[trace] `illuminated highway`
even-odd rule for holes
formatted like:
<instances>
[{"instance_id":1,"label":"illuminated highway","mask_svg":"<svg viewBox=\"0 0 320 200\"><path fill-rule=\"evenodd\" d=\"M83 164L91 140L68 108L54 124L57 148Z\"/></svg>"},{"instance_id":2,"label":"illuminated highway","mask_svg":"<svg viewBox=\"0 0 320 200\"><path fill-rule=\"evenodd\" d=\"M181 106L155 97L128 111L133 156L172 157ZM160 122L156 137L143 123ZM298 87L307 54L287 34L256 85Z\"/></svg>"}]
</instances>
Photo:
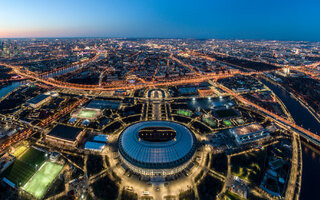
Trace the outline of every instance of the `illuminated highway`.
<instances>
[{"instance_id":1,"label":"illuminated highway","mask_svg":"<svg viewBox=\"0 0 320 200\"><path fill-rule=\"evenodd\" d=\"M170 58L175 61L184 66L188 68L192 71L198 75L200 75L200 72L194 69L194 67L190 65L185 63L174 57L173 57L172 53L169 58Z\"/></svg>"},{"instance_id":2,"label":"illuminated highway","mask_svg":"<svg viewBox=\"0 0 320 200\"><path fill-rule=\"evenodd\" d=\"M80 61L75 62L69 65L64 66L56 68L50 71L42 73L43 74L39 74L39 76L44 77L45 77L51 74L64 70L68 69L74 66L81 65L83 65L87 63L96 61L99 58L100 54L101 53L95 52L96 54L95 56L91 58L87 58Z\"/></svg>"},{"instance_id":3,"label":"illuminated highway","mask_svg":"<svg viewBox=\"0 0 320 200\"><path fill-rule=\"evenodd\" d=\"M310 140L314 143L318 145L320 145L320 136L313 133L281 117L249 101L240 96L233 92L229 89L223 86L220 86L220 88L229 94L236 98L240 101L257 109L286 126L289 126L294 130L300 133L300 135L309 141Z\"/></svg>"},{"instance_id":4,"label":"illuminated highway","mask_svg":"<svg viewBox=\"0 0 320 200\"><path fill-rule=\"evenodd\" d=\"M56 80L52 78L47 79L40 77L35 73L28 70L23 69L19 66L15 66L3 63L0 63L0 65L10 68L17 74L23 77L35 80L45 84L61 88L75 89L80 90L107 90L130 89L136 89L144 87L168 86L171 85L179 85L191 83L197 83L208 80L213 79L218 79L231 77L237 74L246 75L251 75L256 73L250 72L248 73L240 72L237 70L231 71L227 73L210 73L203 75L194 77L190 77L175 79L170 80L172 81L164 80L163 82L159 81L155 82L151 81L140 84L129 85L129 84L125 82L121 85L119 85L119 82L105 84L100 87L97 85L89 85L69 83ZM136 78L139 79L141 78Z\"/></svg>"},{"instance_id":5,"label":"illuminated highway","mask_svg":"<svg viewBox=\"0 0 320 200\"><path fill-rule=\"evenodd\" d=\"M183 65L187 66L194 71L196 75L188 77L169 80L159 81L156 82L152 81L147 82L141 81L142 83L129 84L126 82L112 82L107 84L99 85L92 85L76 84L59 81L51 78L45 79L38 75L34 73L19 66L9 65L10 64L0 63L0 64L6 67L11 68L14 72L22 77L32 79L47 85L50 85L55 87L62 88L81 90L106 91L124 89L124 90L133 89L137 89L145 87L154 87L165 86L180 85L198 83L205 81L214 79L215 80L232 77L235 75L250 75L262 73L263 72L241 72L237 70L233 70L226 73L216 73L200 74L199 72L195 71L193 67L182 62L176 58L170 55L170 58L174 60ZM289 126L302 134L301 135L309 140L313 140L316 144L320 145L320 136L317 135L285 119L284 119L249 101L236 94L227 88L222 86L222 89L242 102L254 107L285 125ZM86 60L86 62L97 60L99 53L94 58ZM318 64L314 64L315 67Z\"/></svg>"}]
</instances>

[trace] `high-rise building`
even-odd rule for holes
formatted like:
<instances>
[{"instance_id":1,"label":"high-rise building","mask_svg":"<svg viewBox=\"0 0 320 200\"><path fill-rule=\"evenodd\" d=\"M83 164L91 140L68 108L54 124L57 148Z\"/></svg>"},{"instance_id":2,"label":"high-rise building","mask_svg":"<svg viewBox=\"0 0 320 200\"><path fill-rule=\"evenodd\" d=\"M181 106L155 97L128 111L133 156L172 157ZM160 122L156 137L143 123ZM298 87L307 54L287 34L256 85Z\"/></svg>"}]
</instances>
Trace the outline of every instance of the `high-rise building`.
<instances>
[{"instance_id":1,"label":"high-rise building","mask_svg":"<svg viewBox=\"0 0 320 200\"><path fill-rule=\"evenodd\" d=\"M15 56L18 55L18 50L17 41L14 41L13 52L14 57Z\"/></svg>"},{"instance_id":2,"label":"high-rise building","mask_svg":"<svg viewBox=\"0 0 320 200\"><path fill-rule=\"evenodd\" d=\"M0 51L3 51L4 46L4 42L2 42L4 41L0 42Z\"/></svg>"},{"instance_id":3,"label":"high-rise building","mask_svg":"<svg viewBox=\"0 0 320 200\"><path fill-rule=\"evenodd\" d=\"M4 41L0 42L0 57L3 57L4 51L4 42L2 42Z\"/></svg>"}]
</instances>

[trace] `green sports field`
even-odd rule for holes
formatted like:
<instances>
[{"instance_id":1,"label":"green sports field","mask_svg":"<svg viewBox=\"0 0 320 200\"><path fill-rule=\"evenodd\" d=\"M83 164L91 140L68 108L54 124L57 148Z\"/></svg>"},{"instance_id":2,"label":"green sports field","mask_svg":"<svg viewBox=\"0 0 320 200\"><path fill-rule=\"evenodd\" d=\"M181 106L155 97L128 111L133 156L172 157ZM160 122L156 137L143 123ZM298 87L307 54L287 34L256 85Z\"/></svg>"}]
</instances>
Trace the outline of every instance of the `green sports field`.
<instances>
[{"instance_id":1,"label":"green sports field","mask_svg":"<svg viewBox=\"0 0 320 200\"><path fill-rule=\"evenodd\" d=\"M242 118L238 118L237 120L236 118L237 123L242 124L246 123L245 122Z\"/></svg>"},{"instance_id":2,"label":"green sports field","mask_svg":"<svg viewBox=\"0 0 320 200\"><path fill-rule=\"evenodd\" d=\"M31 166L36 166L40 167L46 159L45 154L43 151L40 151L34 148L31 148L23 154L19 159L20 160L30 165Z\"/></svg>"},{"instance_id":3,"label":"green sports field","mask_svg":"<svg viewBox=\"0 0 320 200\"><path fill-rule=\"evenodd\" d=\"M231 126L233 124L228 120L223 120L223 123L227 126Z\"/></svg>"},{"instance_id":4,"label":"green sports field","mask_svg":"<svg viewBox=\"0 0 320 200\"><path fill-rule=\"evenodd\" d=\"M60 172L63 167L60 165L49 162L46 162L42 167L32 178L24 187L24 190L31 194L35 197L39 199L43 197L49 187L56 177Z\"/></svg>"},{"instance_id":5,"label":"green sports field","mask_svg":"<svg viewBox=\"0 0 320 200\"><path fill-rule=\"evenodd\" d=\"M11 166L4 171L4 177L11 181L12 182L18 187L23 186L32 176L36 171L36 168L29 165L19 160L16 160Z\"/></svg>"},{"instance_id":6,"label":"green sports field","mask_svg":"<svg viewBox=\"0 0 320 200\"><path fill-rule=\"evenodd\" d=\"M11 166L4 171L4 177L5 177L12 182L18 187L20 187L24 185L33 175L37 170L44 162L46 160L45 153L36 149L32 148L30 148L17 159L14 162Z\"/></svg>"},{"instance_id":7,"label":"green sports field","mask_svg":"<svg viewBox=\"0 0 320 200\"><path fill-rule=\"evenodd\" d=\"M209 126L214 127L217 125L217 122L214 120L208 118L204 118L203 121L209 125Z\"/></svg>"},{"instance_id":8,"label":"green sports field","mask_svg":"<svg viewBox=\"0 0 320 200\"><path fill-rule=\"evenodd\" d=\"M18 147L17 147L12 154L13 156L18 157L26 150L27 150L27 147L23 145L22 145Z\"/></svg>"},{"instance_id":9,"label":"green sports field","mask_svg":"<svg viewBox=\"0 0 320 200\"><path fill-rule=\"evenodd\" d=\"M97 115L97 111L91 110L81 110L77 115L77 117L83 118L92 119Z\"/></svg>"},{"instance_id":10,"label":"green sports field","mask_svg":"<svg viewBox=\"0 0 320 200\"><path fill-rule=\"evenodd\" d=\"M180 108L177 112L177 114L186 116L190 117L192 114L192 112L187 110L182 110Z\"/></svg>"}]
</instances>

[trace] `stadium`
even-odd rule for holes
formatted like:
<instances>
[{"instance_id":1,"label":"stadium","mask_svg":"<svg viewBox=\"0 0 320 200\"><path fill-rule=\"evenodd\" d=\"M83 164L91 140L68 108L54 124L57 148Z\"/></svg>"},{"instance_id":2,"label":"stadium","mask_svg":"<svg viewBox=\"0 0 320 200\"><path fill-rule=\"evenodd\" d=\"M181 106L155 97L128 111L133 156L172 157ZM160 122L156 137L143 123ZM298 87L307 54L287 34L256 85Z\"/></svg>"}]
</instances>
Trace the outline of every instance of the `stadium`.
<instances>
[{"instance_id":1,"label":"stadium","mask_svg":"<svg viewBox=\"0 0 320 200\"><path fill-rule=\"evenodd\" d=\"M119 137L118 142L120 157L123 163L134 172L142 175L151 176L166 176L175 174L182 171L189 165L196 150L197 143L195 135L186 127L178 123L166 121L148 121L136 123L130 126L123 131Z\"/></svg>"}]
</instances>

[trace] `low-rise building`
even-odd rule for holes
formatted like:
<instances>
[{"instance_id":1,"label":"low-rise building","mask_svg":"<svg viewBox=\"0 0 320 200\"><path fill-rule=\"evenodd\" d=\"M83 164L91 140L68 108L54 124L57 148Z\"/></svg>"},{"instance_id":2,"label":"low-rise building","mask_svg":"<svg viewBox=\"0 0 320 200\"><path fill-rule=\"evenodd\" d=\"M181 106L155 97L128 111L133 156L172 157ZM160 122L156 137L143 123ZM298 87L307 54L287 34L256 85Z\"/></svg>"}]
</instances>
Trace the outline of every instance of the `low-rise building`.
<instances>
[{"instance_id":1,"label":"low-rise building","mask_svg":"<svg viewBox=\"0 0 320 200\"><path fill-rule=\"evenodd\" d=\"M43 94L41 94L37 96L27 101L27 102L31 107L36 108L40 106L46 102L50 100L51 100L51 96L49 95Z\"/></svg>"},{"instance_id":2,"label":"low-rise building","mask_svg":"<svg viewBox=\"0 0 320 200\"><path fill-rule=\"evenodd\" d=\"M253 123L253 124L242 126L231 129L230 128L230 133L235 137L235 141L239 144L243 144L255 141L265 137L269 135L269 134L261 125L257 123Z\"/></svg>"},{"instance_id":3,"label":"low-rise building","mask_svg":"<svg viewBox=\"0 0 320 200\"><path fill-rule=\"evenodd\" d=\"M57 146L68 147L74 148L75 147L78 145L85 133L84 129L80 128L78 128L62 125L58 125L52 129L46 136L46 140L47 142Z\"/></svg>"}]
</instances>

